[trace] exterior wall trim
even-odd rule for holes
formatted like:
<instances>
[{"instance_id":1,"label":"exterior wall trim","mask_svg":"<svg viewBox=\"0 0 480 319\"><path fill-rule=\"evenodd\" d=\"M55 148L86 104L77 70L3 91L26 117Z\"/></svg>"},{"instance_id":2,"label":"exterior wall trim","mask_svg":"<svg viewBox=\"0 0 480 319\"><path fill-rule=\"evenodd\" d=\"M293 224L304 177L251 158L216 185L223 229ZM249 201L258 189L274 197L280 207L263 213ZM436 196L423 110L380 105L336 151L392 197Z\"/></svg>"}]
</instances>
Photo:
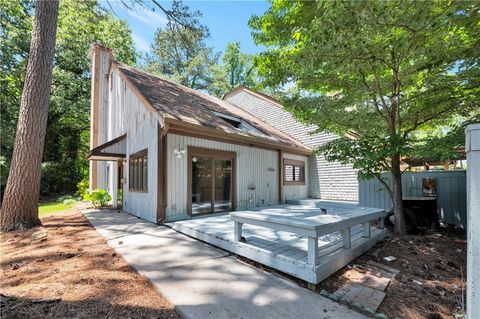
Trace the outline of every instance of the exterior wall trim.
<instances>
[{"instance_id":1,"label":"exterior wall trim","mask_svg":"<svg viewBox=\"0 0 480 319\"><path fill-rule=\"evenodd\" d=\"M302 149L288 146L284 144L280 144L264 142L261 142L257 139L253 137L240 136L233 134L228 134L222 131L216 129L203 127L193 124L167 118L164 120L170 124L170 132L175 134L223 142L227 143L261 148L271 150L278 150L287 151L288 153L300 155L311 155L312 151L308 149Z\"/></svg>"},{"instance_id":2,"label":"exterior wall trim","mask_svg":"<svg viewBox=\"0 0 480 319\"><path fill-rule=\"evenodd\" d=\"M284 155L283 151L279 150L278 152L279 174L279 200L280 204L284 204L285 203L285 199L284 184L284 159L283 155Z\"/></svg>"},{"instance_id":3,"label":"exterior wall trim","mask_svg":"<svg viewBox=\"0 0 480 319\"><path fill-rule=\"evenodd\" d=\"M157 224L163 224L166 217L167 195L166 171L167 169L167 133L169 128L168 125L162 128L159 122L157 128L157 194Z\"/></svg>"}]
</instances>

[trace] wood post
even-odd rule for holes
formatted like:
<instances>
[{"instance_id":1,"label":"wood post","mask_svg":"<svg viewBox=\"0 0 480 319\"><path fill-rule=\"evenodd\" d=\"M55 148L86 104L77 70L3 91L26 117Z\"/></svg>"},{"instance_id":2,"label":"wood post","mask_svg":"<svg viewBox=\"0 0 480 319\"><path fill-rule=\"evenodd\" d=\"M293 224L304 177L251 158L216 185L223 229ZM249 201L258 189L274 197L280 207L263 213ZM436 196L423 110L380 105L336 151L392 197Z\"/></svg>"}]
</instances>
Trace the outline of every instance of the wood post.
<instances>
[{"instance_id":1,"label":"wood post","mask_svg":"<svg viewBox=\"0 0 480 319\"><path fill-rule=\"evenodd\" d=\"M314 266L316 265L319 254L318 253L318 238L314 237L308 237L308 264Z\"/></svg>"},{"instance_id":2,"label":"wood post","mask_svg":"<svg viewBox=\"0 0 480 319\"><path fill-rule=\"evenodd\" d=\"M348 249L352 248L351 247L351 228L349 227L342 230L341 231L342 236L343 240L343 248Z\"/></svg>"},{"instance_id":3,"label":"wood post","mask_svg":"<svg viewBox=\"0 0 480 319\"><path fill-rule=\"evenodd\" d=\"M380 229L384 229L385 227L384 222L384 218L382 217L383 218L379 218L378 221L378 228Z\"/></svg>"},{"instance_id":4,"label":"wood post","mask_svg":"<svg viewBox=\"0 0 480 319\"><path fill-rule=\"evenodd\" d=\"M363 237L366 238L370 238L371 234L370 223L369 221L367 222L362 223L363 229Z\"/></svg>"},{"instance_id":5,"label":"wood post","mask_svg":"<svg viewBox=\"0 0 480 319\"><path fill-rule=\"evenodd\" d=\"M241 241L242 233L242 231L243 223L239 222L234 222L234 241L239 242Z\"/></svg>"},{"instance_id":6,"label":"wood post","mask_svg":"<svg viewBox=\"0 0 480 319\"><path fill-rule=\"evenodd\" d=\"M278 153L279 169L278 167L279 181L279 203L281 204L285 204L284 184L284 170L283 155L283 151L279 149Z\"/></svg>"}]
</instances>

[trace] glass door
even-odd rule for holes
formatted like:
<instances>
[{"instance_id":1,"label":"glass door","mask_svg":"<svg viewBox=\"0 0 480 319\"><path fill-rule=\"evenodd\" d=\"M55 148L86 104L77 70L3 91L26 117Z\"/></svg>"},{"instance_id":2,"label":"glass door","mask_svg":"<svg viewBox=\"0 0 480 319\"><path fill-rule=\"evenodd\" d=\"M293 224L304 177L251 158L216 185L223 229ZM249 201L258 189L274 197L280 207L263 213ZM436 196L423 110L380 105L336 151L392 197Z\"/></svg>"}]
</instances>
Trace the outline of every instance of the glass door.
<instances>
[{"instance_id":1,"label":"glass door","mask_svg":"<svg viewBox=\"0 0 480 319\"><path fill-rule=\"evenodd\" d=\"M215 177L215 181L214 185L215 189L214 196L214 212L230 211L232 206L232 161L230 160L214 159Z\"/></svg>"},{"instance_id":2,"label":"glass door","mask_svg":"<svg viewBox=\"0 0 480 319\"><path fill-rule=\"evenodd\" d=\"M192 176L192 194L191 192L192 200L192 215L212 212L212 186L213 182L212 175L212 158L197 157L193 157L191 162Z\"/></svg>"},{"instance_id":3,"label":"glass door","mask_svg":"<svg viewBox=\"0 0 480 319\"><path fill-rule=\"evenodd\" d=\"M210 152L204 155L200 153L190 155L191 165L189 175L191 194L191 215L210 213L223 212L229 211L233 209L233 204L234 190L233 186L234 180L233 170L234 164L234 156L230 159L226 156L218 153L218 151L209 150Z\"/></svg>"}]
</instances>

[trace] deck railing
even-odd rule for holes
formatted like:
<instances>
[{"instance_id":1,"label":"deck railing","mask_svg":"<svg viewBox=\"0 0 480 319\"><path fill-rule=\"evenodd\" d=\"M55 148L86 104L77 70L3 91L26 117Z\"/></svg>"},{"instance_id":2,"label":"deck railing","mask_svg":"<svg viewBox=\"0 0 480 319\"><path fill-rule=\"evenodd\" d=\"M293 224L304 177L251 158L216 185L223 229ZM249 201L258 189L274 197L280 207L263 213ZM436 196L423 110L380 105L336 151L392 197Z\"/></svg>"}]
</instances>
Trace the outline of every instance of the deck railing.
<instances>
[{"instance_id":1,"label":"deck railing","mask_svg":"<svg viewBox=\"0 0 480 319\"><path fill-rule=\"evenodd\" d=\"M319 258L318 239L322 236L339 231L342 237L344 249L351 249L352 243L351 228L362 223L363 229L362 237L369 238L371 235L371 221L378 220L378 228L384 228L383 219L387 212L383 209L379 209L363 207L358 207L354 209L345 211L339 211L337 207L319 208L319 214L311 217L303 218L288 216L284 216L280 213L233 212L229 214L234 223L234 240L238 242L242 239L242 228L244 224L248 224L272 229L278 231L284 231L307 237L308 241L307 254L307 264L316 266ZM327 214L322 213L326 210Z\"/></svg>"}]
</instances>

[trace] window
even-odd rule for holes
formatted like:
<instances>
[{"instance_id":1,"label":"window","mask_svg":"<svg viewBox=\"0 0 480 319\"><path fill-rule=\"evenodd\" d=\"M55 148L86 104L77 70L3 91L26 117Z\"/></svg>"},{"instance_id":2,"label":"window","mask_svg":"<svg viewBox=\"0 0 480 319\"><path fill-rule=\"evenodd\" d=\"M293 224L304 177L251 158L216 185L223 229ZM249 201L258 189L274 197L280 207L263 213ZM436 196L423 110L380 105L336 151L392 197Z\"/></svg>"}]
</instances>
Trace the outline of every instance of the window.
<instances>
[{"instance_id":1,"label":"window","mask_svg":"<svg viewBox=\"0 0 480 319\"><path fill-rule=\"evenodd\" d=\"M239 117L218 112L212 112L225 122L237 129L244 131L248 131L248 132L262 135L266 135L264 133L255 127L251 125Z\"/></svg>"},{"instance_id":2,"label":"window","mask_svg":"<svg viewBox=\"0 0 480 319\"><path fill-rule=\"evenodd\" d=\"M284 185L305 185L305 162L296 160L284 159Z\"/></svg>"},{"instance_id":3,"label":"window","mask_svg":"<svg viewBox=\"0 0 480 319\"><path fill-rule=\"evenodd\" d=\"M129 190L134 191L148 191L148 150L146 149L141 151L134 154L130 155L129 160Z\"/></svg>"},{"instance_id":4,"label":"window","mask_svg":"<svg viewBox=\"0 0 480 319\"><path fill-rule=\"evenodd\" d=\"M242 124L241 121L234 119L225 117L221 117L223 121L224 120L225 121L231 125L236 128L240 128L241 124Z\"/></svg>"}]
</instances>

